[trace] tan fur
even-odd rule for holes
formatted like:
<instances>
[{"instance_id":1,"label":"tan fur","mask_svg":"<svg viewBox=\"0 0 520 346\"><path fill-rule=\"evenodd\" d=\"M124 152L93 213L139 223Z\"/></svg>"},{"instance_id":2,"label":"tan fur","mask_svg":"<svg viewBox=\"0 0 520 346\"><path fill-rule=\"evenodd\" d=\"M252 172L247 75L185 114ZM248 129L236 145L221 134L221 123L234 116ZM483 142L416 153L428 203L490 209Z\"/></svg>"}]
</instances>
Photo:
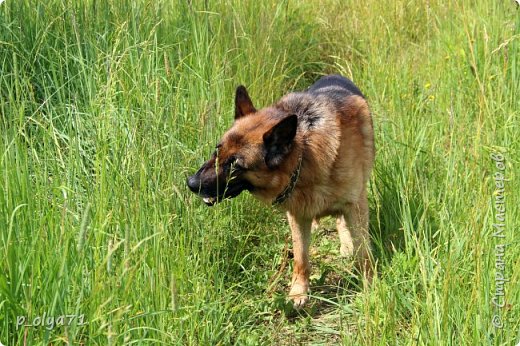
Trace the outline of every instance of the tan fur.
<instances>
[{"instance_id":1,"label":"tan fur","mask_svg":"<svg viewBox=\"0 0 520 346\"><path fill-rule=\"evenodd\" d=\"M339 105L328 98L305 93L291 93L282 98L277 104L257 111L250 102L241 108L237 106L237 117L233 125L223 136L217 158L223 162L234 155L241 158L236 162L246 169L242 176L255 187L251 192L263 202L272 203L288 185L301 160L301 167L296 185L288 198L279 207L286 211L292 234L294 257L294 269L290 295L296 307L304 305L308 299L310 267L309 254L311 227L319 218L330 215L337 217L337 227L341 245L340 252L342 256L356 256L358 269L370 280L372 272L368 226L368 204L366 186L373 165L375 153L372 122L368 106L364 98L353 94L345 97ZM303 105L319 116L313 126L299 125L290 150L281 164L274 169L268 167L264 160L265 153L263 136L298 105ZM242 108L255 110L245 115Z\"/></svg>"}]
</instances>

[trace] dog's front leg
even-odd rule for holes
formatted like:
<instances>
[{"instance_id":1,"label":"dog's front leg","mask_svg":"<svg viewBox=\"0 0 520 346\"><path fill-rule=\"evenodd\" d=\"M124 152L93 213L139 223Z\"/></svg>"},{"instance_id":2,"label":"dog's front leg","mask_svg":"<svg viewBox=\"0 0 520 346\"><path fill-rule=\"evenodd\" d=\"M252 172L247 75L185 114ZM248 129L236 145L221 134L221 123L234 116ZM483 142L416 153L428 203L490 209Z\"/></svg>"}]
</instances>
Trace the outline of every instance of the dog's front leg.
<instances>
[{"instance_id":1,"label":"dog's front leg","mask_svg":"<svg viewBox=\"0 0 520 346\"><path fill-rule=\"evenodd\" d=\"M294 259L294 264L291 289L289 295L289 297L293 300L295 308L303 307L308 300L310 266L309 259L309 249L311 237L311 230L312 218L304 218L291 214L289 211L287 214L292 235Z\"/></svg>"}]
</instances>

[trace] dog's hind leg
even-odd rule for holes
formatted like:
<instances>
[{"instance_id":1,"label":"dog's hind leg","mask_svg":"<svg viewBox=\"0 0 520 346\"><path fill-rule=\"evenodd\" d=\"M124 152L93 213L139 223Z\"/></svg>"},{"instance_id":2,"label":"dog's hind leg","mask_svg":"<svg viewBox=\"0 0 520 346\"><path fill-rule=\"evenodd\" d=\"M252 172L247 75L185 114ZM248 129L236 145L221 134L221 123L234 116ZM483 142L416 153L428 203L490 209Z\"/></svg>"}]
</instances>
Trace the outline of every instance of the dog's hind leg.
<instances>
[{"instance_id":1,"label":"dog's hind leg","mask_svg":"<svg viewBox=\"0 0 520 346\"><path fill-rule=\"evenodd\" d=\"M348 203L344 214L347 232L343 232L345 240L348 237L344 234L348 234L352 236L351 242L353 245L353 255L355 256L357 269L366 277L368 281L371 281L373 273L373 267L370 236L368 230L369 221L368 216L368 201L366 193L366 190L363 190L357 203ZM344 245L342 241L342 248Z\"/></svg>"},{"instance_id":2,"label":"dog's hind leg","mask_svg":"<svg viewBox=\"0 0 520 346\"><path fill-rule=\"evenodd\" d=\"M309 280L310 270L309 251L311 236L311 229L312 219L309 219L297 217L288 212L287 214L291 230L292 236L294 259L294 264L291 288L290 290L289 297L293 300L295 309L302 307L308 302Z\"/></svg>"}]
</instances>

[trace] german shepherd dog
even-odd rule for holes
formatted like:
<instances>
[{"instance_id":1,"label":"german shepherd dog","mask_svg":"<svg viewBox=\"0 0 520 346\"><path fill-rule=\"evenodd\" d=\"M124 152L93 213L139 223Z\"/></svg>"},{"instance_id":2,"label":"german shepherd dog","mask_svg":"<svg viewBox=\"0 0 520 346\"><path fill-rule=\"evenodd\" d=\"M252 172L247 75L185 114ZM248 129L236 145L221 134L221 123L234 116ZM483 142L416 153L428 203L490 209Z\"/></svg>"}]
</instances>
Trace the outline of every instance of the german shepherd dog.
<instances>
[{"instance_id":1,"label":"german shepherd dog","mask_svg":"<svg viewBox=\"0 0 520 346\"><path fill-rule=\"evenodd\" d=\"M206 204L210 206L227 198L234 198L246 189L260 200L286 211L292 235L294 266L289 296L297 309L308 301L310 267L309 252L311 229L322 216L335 216L340 242L340 254L347 257L355 256L357 269L370 281L372 274L372 265L368 227L368 206L366 186L373 165L375 153L372 121L368 105L361 91L347 78L337 75L330 75L321 78L306 91L290 93L273 105L259 110L255 108L244 85L236 88L235 105L235 119L233 125L223 136L211 158L193 175L187 179L188 188L200 196Z\"/></svg>"}]
</instances>

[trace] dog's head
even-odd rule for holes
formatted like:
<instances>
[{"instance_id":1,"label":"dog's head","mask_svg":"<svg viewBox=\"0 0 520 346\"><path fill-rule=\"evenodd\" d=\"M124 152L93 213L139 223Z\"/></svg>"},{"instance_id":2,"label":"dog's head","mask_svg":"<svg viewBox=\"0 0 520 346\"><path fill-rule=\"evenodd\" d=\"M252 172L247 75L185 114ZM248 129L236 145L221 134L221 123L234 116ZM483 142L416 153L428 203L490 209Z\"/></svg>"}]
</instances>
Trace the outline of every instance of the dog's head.
<instances>
[{"instance_id":1,"label":"dog's head","mask_svg":"<svg viewBox=\"0 0 520 346\"><path fill-rule=\"evenodd\" d=\"M236 91L235 102L235 120L232 126L223 136L211 158L193 175L187 178L187 184L190 190L202 197L206 205L212 205L227 198L233 198L239 195L242 191L247 190L261 198L268 199L274 197L282 190L290 174L284 167L285 158L292 151L297 128L297 117L274 107L269 107L256 111L245 87L239 86Z\"/></svg>"}]
</instances>

